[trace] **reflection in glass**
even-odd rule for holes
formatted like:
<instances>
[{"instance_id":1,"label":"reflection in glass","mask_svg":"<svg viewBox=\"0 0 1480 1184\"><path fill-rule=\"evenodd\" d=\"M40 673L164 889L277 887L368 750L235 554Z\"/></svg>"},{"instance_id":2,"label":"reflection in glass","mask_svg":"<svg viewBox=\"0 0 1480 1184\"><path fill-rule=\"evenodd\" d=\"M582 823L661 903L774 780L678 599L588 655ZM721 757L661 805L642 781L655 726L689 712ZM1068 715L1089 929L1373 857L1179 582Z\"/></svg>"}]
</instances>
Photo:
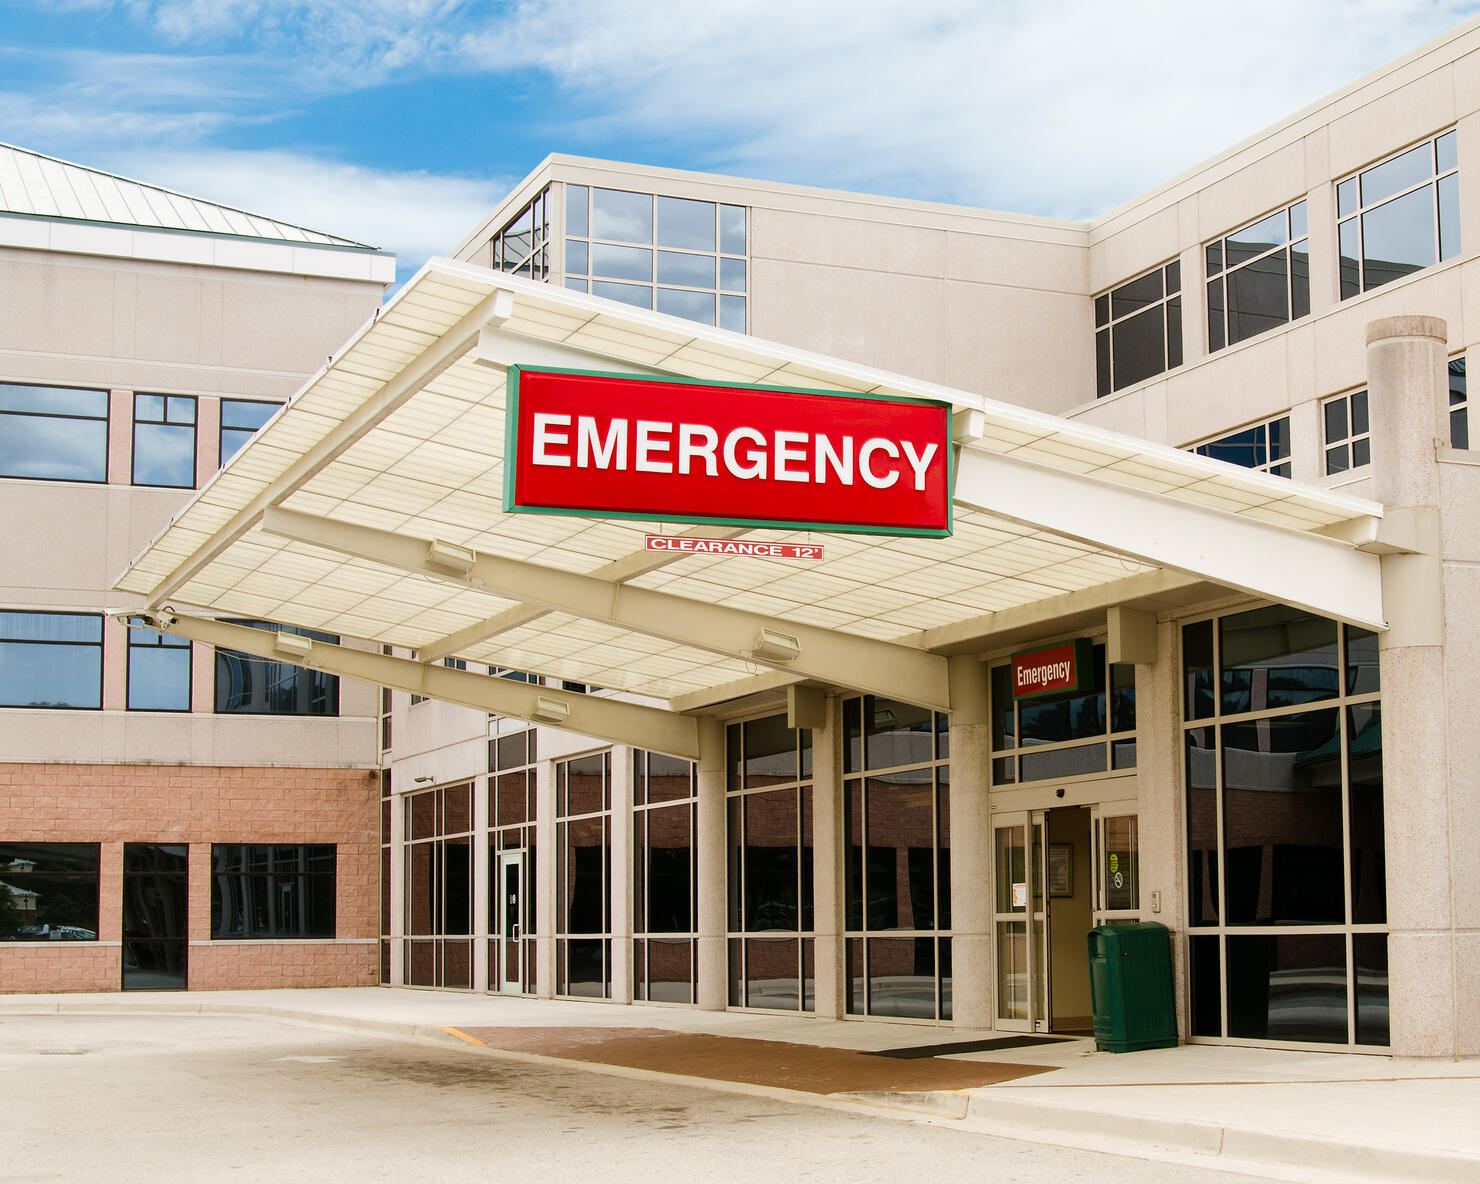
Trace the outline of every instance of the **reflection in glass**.
<instances>
[{"instance_id":1,"label":"reflection in glass","mask_svg":"<svg viewBox=\"0 0 1480 1184\"><path fill-rule=\"evenodd\" d=\"M710 202L662 196L657 196L656 244L660 246L714 252L716 243L716 229L715 206Z\"/></svg>"},{"instance_id":2,"label":"reflection in glass","mask_svg":"<svg viewBox=\"0 0 1480 1184\"><path fill-rule=\"evenodd\" d=\"M188 892L186 845L124 843L122 933L122 989L185 989L187 981Z\"/></svg>"},{"instance_id":3,"label":"reflection in glass","mask_svg":"<svg viewBox=\"0 0 1480 1184\"><path fill-rule=\"evenodd\" d=\"M1349 803L1351 890L1352 922L1359 924L1380 924L1386 922L1385 858L1381 716L1381 707L1374 703L1350 707L1347 712Z\"/></svg>"},{"instance_id":4,"label":"reflection in glass","mask_svg":"<svg viewBox=\"0 0 1480 1184\"><path fill-rule=\"evenodd\" d=\"M1226 938L1227 962L1228 1033L1229 1037L1345 1044L1348 1038L1346 937L1340 934L1237 935Z\"/></svg>"},{"instance_id":5,"label":"reflection in glass","mask_svg":"<svg viewBox=\"0 0 1480 1184\"><path fill-rule=\"evenodd\" d=\"M659 250L656 257L656 276L658 284L714 289L716 276L716 259L711 255L701 255Z\"/></svg>"},{"instance_id":6,"label":"reflection in glass","mask_svg":"<svg viewBox=\"0 0 1480 1184\"><path fill-rule=\"evenodd\" d=\"M1356 1044L1385 1046L1390 1044L1388 968L1388 938L1386 934L1358 934L1352 936L1355 969Z\"/></svg>"},{"instance_id":7,"label":"reflection in glass","mask_svg":"<svg viewBox=\"0 0 1480 1184\"><path fill-rule=\"evenodd\" d=\"M96 941L98 934L100 848L98 844L30 843L0 843L0 941Z\"/></svg>"},{"instance_id":8,"label":"reflection in glass","mask_svg":"<svg viewBox=\"0 0 1480 1184\"><path fill-rule=\"evenodd\" d=\"M102 618L97 614L0 612L0 707L101 708L102 684Z\"/></svg>"},{"instance_id":9,"label":"reflection in glass","mask_svg":"<svg viewBox=\"0 0 1480 1184\"><path fill-rule=\"evenodd\" d=\"M936 1015L936 984L935 939L931 937L908 938L870 938L867 942L868 980L868 1009L870 1015L933 1019Z\"/></svg>"},{"instance_id":10,"label":"reflection in glass","mask_svg":"<svg viewBox=\"0 0 1480 1184\"><path fill-rule=\"evenodd\" d=\"M1189 909L1191 925L1216 924L1219 916L1216 762L1212 728L1196 728L1186 732L1186 764Z\"/></svg>"},{"instance_id":11,"label":"reflection in glass","mask_svg":"<svg viewBox=\"0 0 1480 1184\"><path fill-rule=\"evenodd\" d=\"M1219 624L1222 677L1222 711L1232 713L1291 706L1336 696L1340 691L1336 644L1336 623L1286 606L1273 606L1222 618Z\"/></svg>"},{"instance_id":12,"label":"reflection in glass","mask_svg":"<svg viewBox=\"0 0 1480 1184\"><path fill-rule=\"evenodd\" d=\"M646 194L598 188L593 191L592 237L627 242L651 243L653 239L653 196Z\"/></svg>"},{"instance_id":13,"label":"reflection in glass","mask_svg":"<svg viewBox=\"0 0 1480 1184\"><path fill-rule=\"evenodd\" d=\"M719 208L720 214L720 250L726 254L744 255L747 249L746 222L746 211L744 207L722 204Z\"/></svg>"},{"instance_id":14,"label":"reflection in glass","mask_svg":"<svg viewBox=\"0 0 1480 1184\"><path fill-rule=\"evenodd\" d=\"M31 386L0 383L0 477L100 482L107 481L108 392L104 391Z\"/></svg>"},{"instance_id":15,"label":"reflection in glass","mask_svg":"<svg viewBox=\"0 0 1480 1184\"><path fill-rule=\"evenodd\" d=\"M655 308L658 312L703 324L713 325L715 321L715 295L711 292L699 292L658 287L656 294Z\"/></svg>"},{"instance_id":16,"label":"reflection in glass","mask_svg":"<svg viewBox=\"0 0 1480 1184\"><path fill-rule=\"evenodd\" d=\"M306 669L278 659L267 659L218 648L215 659L215 710L220 713L319 715L338 715L339 677L317 670ZM268 622L238 621L232 623L273 632L291 633L329 643L338 643L338 636L320 631Z\"/></svg>"},{"instance_id":17,"label":"reflection in glass","mask_svg":"<svg viewBox=\"0 0 1480 1184\"><path fill-rule=\"evenodd\" d=\"M280 404L254 401L222 399L219 441L220 453L219 463L223 465L278 411Z\"/></svg>"},{"instance_id":18,"label":"reflection in glass","mask_svg":"<svg viewBox=\"0 0 1480 1184\"><path fill-rule=\"evenodd\" d=\"M1434 264L1437 260L1434 230L1434 196L1432 188L1427 186L1362 214L1364 290L1368 290Z\"/></svg>"},{"instance_id":19,"label":"reflection in glass","mask_svg":"<svg viewBox=\"0 0 1480 1184\"><path fill-rule=\"evenodd\" d=\"M653 277L653 251L642 248L619 246L597 243L592 246L592 275L615 279L651 282Z\"/></svg>"},{"instance_id":20,"label":"reflection in glass","mask_svg":"<svg viewBox=\"0 0 1480 1184\"><path fill-rule=\"evenodd\" d=\"M196 400L190 397L139 395L134 396L133 461L133 484L190 488L195 485L195 444Z\"/></svg>"}]
</instances>

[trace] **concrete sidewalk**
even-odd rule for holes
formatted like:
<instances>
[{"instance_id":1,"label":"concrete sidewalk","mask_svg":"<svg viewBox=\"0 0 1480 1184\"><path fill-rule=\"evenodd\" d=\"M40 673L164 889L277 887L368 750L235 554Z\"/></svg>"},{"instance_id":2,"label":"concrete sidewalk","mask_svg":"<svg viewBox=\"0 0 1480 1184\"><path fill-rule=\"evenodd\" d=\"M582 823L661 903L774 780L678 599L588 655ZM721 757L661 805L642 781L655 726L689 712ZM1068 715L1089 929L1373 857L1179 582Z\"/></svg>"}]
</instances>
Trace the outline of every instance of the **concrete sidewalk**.
<instances>
[{"instance_id":1,"label":"concrete sidewalk","mask_svg":"<svg viewBox=\"0 0 1480 1184\"><path fill-rule=\"evenodd\" d=\"M1442 1062L1197 1045L1119 1055L1096 1052L1088 1039L965 1053L938 1053L928 1060L957 1076L975 1061L995 1083L969 1088L797 1088L794 1074L732 1071L706 1064L696 1077L692 1045L668 1034L729 1038L731 1049L791 1047L791 1068L846 1065L833 1050L867 1053L994 1040L1005 1033L943 1027L546 1000L385 988L362 989L0 996L0 1015L51 1013L156 1013L248 1016L467 1048L469 1053L577 1063L594 1071L641 1076L680 1076L718 1088L785 1096L813 1104L867 1105L963 1128L1062 1145L1200 1163L1267 1179L1465 1182L1480 1180L1480 1060ZM634 1033L646 1051L639 1060L631 1057ZM668 1048L688 1050L667 1058Z\"/></svg>"}]
</instances>

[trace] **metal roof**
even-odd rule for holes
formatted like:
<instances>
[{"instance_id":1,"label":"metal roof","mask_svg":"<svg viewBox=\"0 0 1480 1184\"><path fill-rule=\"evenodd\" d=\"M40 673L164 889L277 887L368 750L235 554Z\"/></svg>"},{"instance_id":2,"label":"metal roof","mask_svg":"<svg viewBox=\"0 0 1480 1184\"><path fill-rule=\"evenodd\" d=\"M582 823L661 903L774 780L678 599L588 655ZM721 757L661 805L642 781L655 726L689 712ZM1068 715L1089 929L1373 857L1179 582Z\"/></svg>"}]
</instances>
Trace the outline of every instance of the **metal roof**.
<instances>
[{"instance_id":1,"label":"metal roof","mask_svg":"<svg viewBox=\"0 0 1480 1184\"><path fill-rule=\"evenodd\" d=\"M592 370L627 365L700 379L936 398L974 415L970 449L982 462L1016 464L1016 473L1070 482L1077 496L1108 504L1121 496L1236 532L1267 548L1311 538L1334 551L1345 545L1323 535L1382 515L1378 505L991 400L464 264L433 260L205 486L116 582L133 604L194 606L225 616L272 620L692 704L720 696L757 675L752 662L606 621L579 617L486 590L268 533L260 520L269 507L420 539L435 539L549 569L598 576L699 604L726 606L847 635L921 647L934 630L975 622L988 629L992 615L1170 567L1198 574L1201 553L1165 565L1132 557L1121 539L1082 538L1062 506L1053 530L958 495L953 535L942 540L825 534L826 560L799 568L756 559L644 553L645 523L503 513L505 360L548 365L579 350ZM750 539L796 538L794 531L746 531ZM507 357L480 361L480 336ZM1130 524L1154 537L1158 523Z\"/></svg>"},{"instance_id":2,"label":"metal roof","mask_svg":"<svg viewBox=\"0 0 1480 1184\"><path fill-rule=\"evenodd\" d=\"M280 242L374 250L369 245L341 238L61 160L6 144L0 144L0 213L258 239Z\"/></svg>"}]
</instances>

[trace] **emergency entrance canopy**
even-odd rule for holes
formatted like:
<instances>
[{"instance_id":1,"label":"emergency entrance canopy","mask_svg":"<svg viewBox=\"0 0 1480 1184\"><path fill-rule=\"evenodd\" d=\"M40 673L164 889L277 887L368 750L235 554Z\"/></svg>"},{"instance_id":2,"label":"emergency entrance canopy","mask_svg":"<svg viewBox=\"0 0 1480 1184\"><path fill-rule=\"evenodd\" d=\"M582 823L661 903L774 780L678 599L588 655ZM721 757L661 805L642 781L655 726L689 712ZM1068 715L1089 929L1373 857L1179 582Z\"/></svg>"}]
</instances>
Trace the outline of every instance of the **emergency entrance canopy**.
<instances>
[{"instance_id":1,"label":"emergency entrance canopy","mask_svg":"<svg viewBox=\"0 0 1480 1184\"><path fill-rule=\"evenodd\" d=\"M680 712L796 683L870 691L948 711L947 657L1100 628L1113 605L1168 612L1237 590L1372 628L1383 628L1377 556L1359 549L1374 537L1379 505L983 398L461 263L433 259L201 490L116 582L117 612L145 612L164 629L249 652L296 650L287 660L585 729L583 695L502 684L510 695L490 706L485 676L435 667L448 656L631 693ZM863 448L881 434L828 425L835 452L853 434L852 471L910 488L950 461L952 533L925 538L733 525L670 526L601 515L505 512L509 370L586 371L735 387L755 384L940 405L952 415L951 457ZM825 559L807 562L646 548L652 532L824 545ZM737 466L766 461L815 474L819 444L770 440L735 452ZM567 422L545 419L538 448L574 463L545 467L568 478L581 454L580 411ZM378 644L363 648L291 641L221 622L235 619L286 623ZM658 420L675 428L647 434L648 461L682 463L682 423L710 422L673 413ZM808 512L815 483L795 482L793 522L837 520ZM691 466L710 462L707 436L689 444ZM628 459L639 456L641 428L627 427ZM611 447L610 418L595 443ZM711 458L725 464L722 435Z\"/></svg>"}]
</instances>

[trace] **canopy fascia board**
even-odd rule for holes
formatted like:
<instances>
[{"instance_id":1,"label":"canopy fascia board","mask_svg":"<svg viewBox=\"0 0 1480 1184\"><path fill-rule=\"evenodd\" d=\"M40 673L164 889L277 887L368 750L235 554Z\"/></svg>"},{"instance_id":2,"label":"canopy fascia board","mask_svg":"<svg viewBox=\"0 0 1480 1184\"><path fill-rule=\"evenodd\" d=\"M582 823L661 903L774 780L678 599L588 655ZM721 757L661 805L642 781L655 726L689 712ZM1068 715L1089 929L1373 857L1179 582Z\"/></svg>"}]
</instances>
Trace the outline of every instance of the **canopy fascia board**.
<instances>
[{"instance_id":1,"label":"canopy fascia board","mask_svg":"<svg viewBox=\"0 0 1480 1184\"><path fill-rule=\"evenodd\" d=\"M672 377L675 372L616 358L588 349L515 332L502 323L488 326L478 336L475 355L476 363L490 368L503 369L513 364L533 369L541 368L594 370L643 377Z\"/></svg>"},{"instance_id":2,"label":"canopy fascia board","mask_svg":"<svg viewBox=\"0 0 1480 1184\"><path fill-rule=\"evenodd\" d=\"M1353 549L1352 544L1323 535L1285 528L1235 514L965 446L958 456L955 503L1162 567L1200 577L1226 587L1376 630L1385 630L1379 557Z\"/></svg>"},{"instance_id":3,"label":"canopy fascia board","mask_svg":"<svg viewBox=\"0 0 1480 1184\"><path fill-rule=\"evenodd\" d=\"M293 664L415 693L505 716L695 761L701 759L697 718L649 706L524 683L303 638L308 645L307 656L291 659ZM289 660L275 647L275 632L167 611L143 614L153 628L199 642L273 660ZM553 702L566 709L564 721L554 724L547 706Z\"/></svg>"},{"instance_id":4,"label":"canopy fascia board","mask_svg":"<svg viewBox=\"0 0 1480 1184\"><path fill-rule=\"evenodd\" d=\"M264 509L292 493L371 430L377 423L457 362L473 346L481 332L491 323L500 323L512 315L514 294L506 289L495 289L392 379L308 450L282 475L242 508L202 546L151 590L147 598L150 605L156 608L256 523Z\"/></svg>"},{"instance_id":5,"label":"canopy fascia board","mask_svg":"<svg viewBox=\"0 0 1480 1184\"><path fill-rule=\"evenodd\" d=\"M827 683L851 687L946 711L950 710L946 659L923 650L576 573L474 551L467 569L451 572L428 558L431 541L279 508L270 508L262 515L262 531L402 570L427 575L582 618L597 621ZM796 641L796 656L771 658L759 652L762 630L784 633Z\"/></svg>"}]
</instances>

